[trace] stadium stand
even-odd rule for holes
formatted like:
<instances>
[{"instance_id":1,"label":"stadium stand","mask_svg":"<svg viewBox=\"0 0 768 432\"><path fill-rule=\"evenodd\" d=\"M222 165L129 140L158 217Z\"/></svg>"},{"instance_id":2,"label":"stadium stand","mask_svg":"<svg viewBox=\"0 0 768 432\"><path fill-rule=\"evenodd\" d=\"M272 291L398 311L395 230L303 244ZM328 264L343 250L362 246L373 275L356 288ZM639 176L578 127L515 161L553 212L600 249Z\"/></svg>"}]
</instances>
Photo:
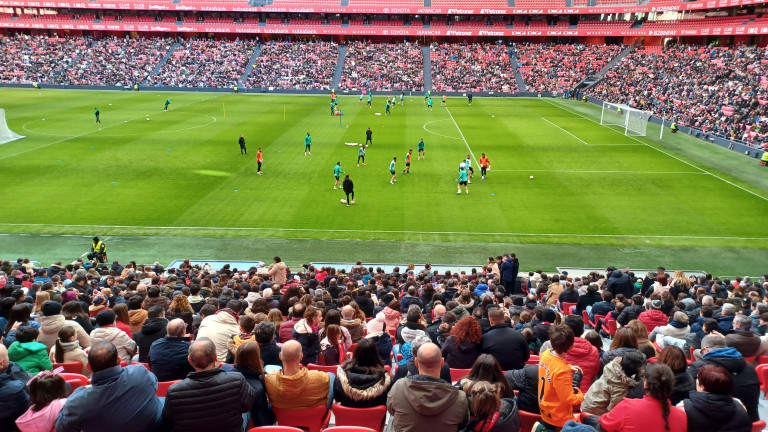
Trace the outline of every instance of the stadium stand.
<instances>
[{"instance_id":1,"label":"stadium stand","mask_svg":"<svg viewBox=\"0 0 768 432\"><path fill-rule=\"evenodd\" d=\"M249 88L266 88L308 90L330 90L333 76L338 58L338 44L330 42L294 43L290 42L270 42L265 44L251 74L244 85Z\"/></svg>"},{"instance_id":2,"label":"stadium stand","mask_svg":"<svg viewBox=\"0 0 768 432\"><path fill-rule=\"evenodd\" d=\"M560 93L573 88L580 82L589 76L598 72L614 57L621 51L622 46L573 44L564 45L559 44L515 44L514 48L524 80L529 90L538 92L551 91Z\"/></svg>"},{"instance_id":3,"label":"stadium stand","mask_svg":"<svg viewBox=\"0 0 768 432\"><path fill-rule=\"evenodd\" d=\"M360 42L352 42L347 44L347 52L342 77L339 88L343 90L359 90L364 89L382 91L423 91L423 66L421 48L416 44L375 44Z\"/></svg>"},{"instance_id":4,"label":"stadium stand","mask_svg":"<svg viewBox=\"0 0 768 432\"><path fill-rule=\"evenodd\" d=\"M765 144L768 140L765 135L768 97L764 90L768 83L768 53L765 48L751 46L727 47L682 46L639 48L620 61L599 84L588 90L591 95L613 102L623 103L636 108L650 111L655 115L729 139L741 141L755 147Z\"/></svg>"},{"instance_id":5,"label":"stadium stand","mask_svg":"<svg viewBox=\"0 0 768 432\"><path fill-rule=\"evenodd\" d=\"M35 82L53 84L58 84L66 80L71 71L72 66L77 63L78 55L87 49L90 40L82 37L54 38L43 36L32 36L19 34L12 37L0 36L0 81L7 83L30 83Z\"/></svg>"},{"instance_id":6,"label":"stadium stand","mask_svg":"<svg viewBox=\"0 0 768 432\"><path fill-rule=\"evenodd\" d=\"M434 90L438 92L444 91L457 92L467 91L478 92L482 91L505 92L514 92L518 90L506 46L501 44L484 44L444 43L431 45L432 79Z\"/></svg>"},{"instance_id":7,"label":"stadium stand","mask_svg":"<svg viewBox=\"0 0 768 432\"><path fill-rule=\"evenodd\" d=\"M222 41L189 39L174 52L169 60L163 65L158 73L150 78L150 84L158 86L189 87L210 87L217 88L230 87L237 84L241 78L257 44L251 40Z\"/></svg>"},{"instance_id":8,"label":"stadium stand","mask_svg":"<svg viewBox=\"0 0 768 432\"><path fill-rule=\"evenodd\" d=\"M469 274L448 271L444 273L414 266L413 273L388 272L358 265L348 268L307 266L295 272L276 259L272 266L247 269L202 267L184 262L175 267L77 261L42 275L34 265L0 261L0 302L6 337L18 340L0 346L0 400L3 404L2 430L58 430L93 422L89 409L109 410L111 424L126 421L156 425L200 425L229 418L210 410L202 417L189 408L222 404L221 411L237 406L254 427L274 424L317 427L313 423L328 425L331 407L343 425L382 428L382 422L426 421L402 407L410 398L398 397L417 373L434 377L426 382L462 405L437 417L442 423L460 422L471 405L466 402L481 385L488 385L487 397L496 398L504 417L531 423L546 411L562 412L561 421L584 420L599 411L601 425L615 421L614 410L631 409L644 398L631 389L648 381L650 396L664 403L683 401L688 422L704 421L694 408L702 401L688 393L695 378L723 404L724 397L738 397L741 403L721 405L730 414L716 418L722 423L758 430L766 425L757 417L761 382L754 366L768 350L764 324L753 333L739 330L768 307L763 293L768 289L768 275L761 280L728 280L675 272L675 276L656 274L627 305L635 288L632 281L644 275L612 268L580 274L525 272L505 289L500 277L515 267L513 258L502 258ZM593 411L573 417L573 401L554 398L539 406L537 385L526 380L528 365L545 364L554 372L553 350L584 371L573 382L576 409L584 401ZM697 340L697 329L681 323L696 320L703 308L716 306L724 323L729 313L721 303L740 302L747 292L756 304L751 316L738 315L733 335L759 340L748 357L740 338L712 334ZM65 350L77 372L87 365L93 372L91 379L75 372L58 375L50 361L30 381L31 355L19 344L37 344L47 357L46 344L26 341L32 331L53 347L49 358L62 358L56 350ZM135 339L156 323L167 328L167 334L146 347L151 363L126 362L116 367L110 355L132 339L125 333L135 326ZM650 328L661 340L668 328L684 329L678 334L709 349L703 359L670 345L657 354L655 340L649 340L644 315L651 312L664 318ZM625 322L611 341L586 326L581 316L604 310L611 329ZM656 402L656 410L645 407L625 418L664 426L664 415ZM616 388L613 380L597 377L600 369L620 376L645 369L628 388ZM239 382L235 393L212 393L202 376ZM427 352L457 364L470 364L473 368L429 367ZM103 405L104 400L132 403L139 393L142 407L126 410ZM505 406L494 383L510 395L519 390L518 403ZM685 431L686 414L673 408L676 417L671 432ZM357 285L374 274L389 282L387 286ZM319 355L325 364L300 365L300 356ZM61 387L36 385L37 380L60 380ZM389 318L402 312L404 318L392 321L392 335L385 331ZM665 374L662 392L654 387L657 374ZM120 382L120 394L113 394L105 383ZM720 292L721 285L727 297L716 303L710 294ZM86 388L68 395L63 383ZM172 408L164 411L157 397L166 397ZM229 361L216 360L219 349L231 355ZM738 385L713 387L718 380L735 381ZM191 387L182 406L177 392ZM89 321L83 307L100 312ZM502 369L512 358L520 360L517 367ZM230 430L239 430L241 419L237 414ZM99 338L106 330L116 335L108 341ZM609 400L602 396L607 388L617 393ZM576 308L575 313L561 313L563 305ZM567 393L571 394L570 368L567 373ZM609 403L619 404L612 411L602 408ZM30 306L22 315L18 302ZM92 320L103 327L90 331ZM438 379L456 380L456 387ZM338 365L339 354L350 358ZM193 331L188 338L186 316ZM339 377L330 381L326 369ZM327 398L332 384L334 400ZM414 348L421 366L414 363ZM530 394L533 406L523 400ZM676 325L662 325L670 318ZM385 416L384 404L393 415ZM698 308L685 307L686 300ZM358 397L364 389L368 399Z\"/></svg>"}]
</instances>

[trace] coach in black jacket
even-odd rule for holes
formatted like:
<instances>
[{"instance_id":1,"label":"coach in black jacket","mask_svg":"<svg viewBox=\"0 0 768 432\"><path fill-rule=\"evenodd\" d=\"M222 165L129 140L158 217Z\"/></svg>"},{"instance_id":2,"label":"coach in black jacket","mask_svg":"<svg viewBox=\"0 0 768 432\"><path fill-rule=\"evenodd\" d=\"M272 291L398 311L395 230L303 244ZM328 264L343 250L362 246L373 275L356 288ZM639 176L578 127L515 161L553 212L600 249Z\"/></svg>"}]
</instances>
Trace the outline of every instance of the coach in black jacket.
<instances>
[{"instance_id":1,"label":"coach in black jacket","mask_svg":"<svg viewBox=\"0 0 768 432\"><path fill-rule=\"evenodd\" d=\"M242 413L249 412L256 398L256 392L248 383L241 373L225 372L218 368L215 344L206 337L193 342L189 350L189 361L195 370L185 379L171 386L168 391L163 412L164 421L176 431L202 431L241 432L243 423Z\"/></svg>"},{"instance_id":2,"label":"coach in black jacket","mask_svg":"<svg viewBox=\"0 0 768 432\"><path fill-rule=\"evenodd\" d=\"M499 308L491 308L488 313L489 320L491 325L490 329L482 336L482 352L494 356L504 371L522 369L530 356L530 350L526 341L520 332L513 329L506 323L503 311Z\"/></svg>"},{"instance_id":3,"label":"coach in black jacket","mask_svg":"<svg viewBox=\"0 0 768 432\"><path fill-rule=\"evenodd\" d=\"M612 267L608 269L610 275L603 286L603 291L608 290L612 294L614 298L619 294L623 294L627 299L632 298L634 291L634 286L627 273L622 272L621 270L617 270Z\"/></svg>"}]
</instances>

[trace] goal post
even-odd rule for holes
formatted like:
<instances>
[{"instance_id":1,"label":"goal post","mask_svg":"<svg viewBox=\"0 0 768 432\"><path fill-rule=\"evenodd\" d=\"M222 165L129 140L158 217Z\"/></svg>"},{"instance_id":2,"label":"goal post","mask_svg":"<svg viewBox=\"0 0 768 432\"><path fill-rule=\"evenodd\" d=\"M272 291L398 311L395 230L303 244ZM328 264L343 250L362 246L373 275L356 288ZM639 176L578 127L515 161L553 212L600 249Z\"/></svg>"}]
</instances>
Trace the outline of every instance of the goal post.
<instances>
[{"instance_id":1,"label":"goal post","mask_svg":"<svg viewBox=\"0 0 768 432\"><path fill-rule=\"evenodd\" d=\"M25 137L20 135L19 135L9 129L6 122L5 111L4 109L0 109L0 145L20 139Z\"/></svg>"},{"instance_id":2,"label":"goal post","mask_svg":"<svg viewBox=\"0 0 768 432\"><path fill-rule=\"evenodd\" d=\"M624 104L618 104L607 102L603 102L601 116L601 125L612 126L618 126L623 129L625 135L640 136L646 136L648 120L652 114L648 112L632 108Z\"/></svg>"}]
</instances>

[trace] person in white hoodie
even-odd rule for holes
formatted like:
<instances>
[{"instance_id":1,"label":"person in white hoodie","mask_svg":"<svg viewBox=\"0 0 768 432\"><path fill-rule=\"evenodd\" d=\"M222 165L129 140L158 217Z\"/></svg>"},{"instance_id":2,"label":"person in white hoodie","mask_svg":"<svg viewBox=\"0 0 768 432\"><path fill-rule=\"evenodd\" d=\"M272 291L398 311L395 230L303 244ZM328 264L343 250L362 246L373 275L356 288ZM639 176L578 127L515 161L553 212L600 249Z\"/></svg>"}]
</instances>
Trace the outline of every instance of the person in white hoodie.
<instances>
[{"instance_id":1,"label":"person in white hoodie","mask_svg":"<svg viewBox=\"0 0 768 432\"><path fill-rule=\"evenodd\" d=\"M228 353L227 342L234 336L239 335L239 324L240 302L235 300L231 300L225 309L220 310L217 314L208 316L201 322L197 338L207 337L216 345L217 358L219 362L224 362Z\"/></svg>"},{"instance_id":2,"label":"person in white hoodie","mask_svg":"<svg viewBox=\"0 0 768 432\"><path fill-rule=\"evenodd\" d=\"M43 343L49 351L55 344L59 337L58 333L62 327L69 326L75 329L77 339L83 349L90 346L90 339L88 334L81 325L72 320L67 320L61 315L62 305L54 301L46 301L43 305L41 309L43 315L40 319L40 333L38 337L38 342Z\"/></svg>"},{"instance_id":3,"label":"person in white hoodie","mask_svg":"<svg viewBox=\"0 0 768 432\"><path fill-rule=\"evenodd\" d=\"M682 310L674 313L672 319L668 325L656 327L649 335L648 340L654 341L662 347L671 344L677 345L682 348L684 346L686 338L690 332L689 319L687 315Z\"/></svg>"},{"instance_id":4,"label":"person in white hoodie","mask_svg":"<svg viewBox=\"0 0 768 432\"><path fill-rule=\"evenodd\" d=\"M96 317L96 321L99 327L95 329L91 334L91 339L90 344L93 345L96 341L103 340L111 342L117 349L119 358L123 361L130 364L132 358L137 352L137 345L126 333L115 326L116 314L111 310L105 310L98 313Z\"/></svg>"}]
</instances>

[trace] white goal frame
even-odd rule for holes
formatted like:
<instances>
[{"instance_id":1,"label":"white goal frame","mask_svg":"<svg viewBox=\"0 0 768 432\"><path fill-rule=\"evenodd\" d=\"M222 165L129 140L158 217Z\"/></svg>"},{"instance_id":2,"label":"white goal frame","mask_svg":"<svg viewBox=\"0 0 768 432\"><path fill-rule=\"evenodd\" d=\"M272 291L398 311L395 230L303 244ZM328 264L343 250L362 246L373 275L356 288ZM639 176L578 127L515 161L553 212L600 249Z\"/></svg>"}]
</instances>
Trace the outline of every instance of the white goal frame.
<instances>
[{"instance_id":1,"label":"white goal frame","mask_svg":"<svg viewBox=\"0 0 768 432\"><path fill-rule=\"evenodd\" d=\"M651 113L633 108L626 105L607 102L603 102L601 116L600 124L607 126L618 126L624 129L624 134L628 136L646 136L648 120L650 119Z\"/></svg>"},{"instance_id":2,"label":"white goal frame","mask_svg":"<svg viewBox=\"0 0 768 432\"><path fill-rule=\"evenodd\" d=\"M0 145L14 141L25 137L17 134L9 129L6 122L5 113L5 109L0 109Z\"/></svg>"}]
</instances>

